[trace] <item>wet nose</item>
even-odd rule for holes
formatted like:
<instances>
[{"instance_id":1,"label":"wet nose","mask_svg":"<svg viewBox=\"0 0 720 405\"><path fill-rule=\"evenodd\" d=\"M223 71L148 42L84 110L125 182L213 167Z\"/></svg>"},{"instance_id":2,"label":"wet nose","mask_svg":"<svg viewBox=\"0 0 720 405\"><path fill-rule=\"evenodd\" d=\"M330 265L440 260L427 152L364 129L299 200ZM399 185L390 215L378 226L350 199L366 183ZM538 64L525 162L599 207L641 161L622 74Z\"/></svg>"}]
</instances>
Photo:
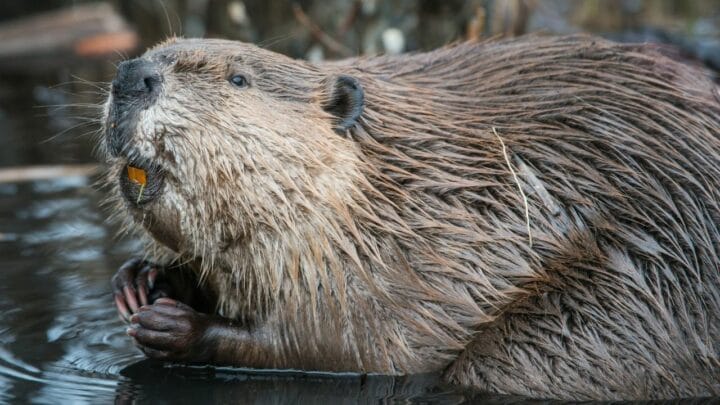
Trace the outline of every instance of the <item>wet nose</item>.
<instances>
[{"instance_id":1,"label":"wet nose","mask_svg":"<svg viewBox=\"0 0 720 405\"><path fill-rule=\"evenodd\" d=\"M112 87L113 95L117 97L144 97L157 94L162 83L162 77L159 70L159 66L155 63L143 58L137 58L120 63L115 79L112 82Z\"/></svg>"}]
</instances>

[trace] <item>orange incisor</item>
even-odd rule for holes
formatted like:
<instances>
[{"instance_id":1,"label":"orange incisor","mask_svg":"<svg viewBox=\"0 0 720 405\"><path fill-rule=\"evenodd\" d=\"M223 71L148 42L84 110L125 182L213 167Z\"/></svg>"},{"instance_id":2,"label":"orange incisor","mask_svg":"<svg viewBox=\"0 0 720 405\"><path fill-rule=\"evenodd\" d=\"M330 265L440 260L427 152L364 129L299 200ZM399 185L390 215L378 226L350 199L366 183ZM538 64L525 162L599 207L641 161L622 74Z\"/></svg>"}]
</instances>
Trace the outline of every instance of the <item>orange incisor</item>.
<instances>
[{"instance_id":1,"label":"orange incisor","mask_svg":"<svg viewBox=\"0 0 720 405\"><path fill-rule=\"evenodd\" d=\"M145 170L131 166L128 166L127 169L128 178L133 182L139 185L140 189L138 195L137 202L138 204L140 200L147 182L146 178L146 174Z\"/></svg>"}]
</instances>

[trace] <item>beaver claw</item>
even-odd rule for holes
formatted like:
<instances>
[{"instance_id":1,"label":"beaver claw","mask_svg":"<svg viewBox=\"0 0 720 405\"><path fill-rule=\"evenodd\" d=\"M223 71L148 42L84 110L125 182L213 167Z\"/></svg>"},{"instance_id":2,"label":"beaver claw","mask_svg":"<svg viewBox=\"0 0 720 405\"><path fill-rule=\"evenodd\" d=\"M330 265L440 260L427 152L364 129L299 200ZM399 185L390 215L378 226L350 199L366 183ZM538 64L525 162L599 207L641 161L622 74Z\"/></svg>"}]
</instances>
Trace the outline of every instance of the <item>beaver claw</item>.
<instances>
[{"instance_id":1,"label":"beaver claw","mask_svg":"<svg viewBox=\"0 0 720 405\"><path fill-rule=\"evenodd\" d=\"M140 307L146 305L158 296L167 296L165 292L155 291L155 283L159 272L159 268L153 264L138 258L134 258L126 262L121 266L111 280L114 296L115 304L122 320L127 322L131 315L137 312Z\"/></svg>"},{"instance_id":2,"label":"beaver claw","mask_svg":"<svg viewBox=\"0 0 720 405\"><path fill-rule=\"evenodd\" d=\"M210 360L211 344L205 341L208 329L213 321L211 316L197 312L187 305L169 298L160 298L152 305L142 306L130 319L132 325L127 332L133 338L140 349L149 357L164 360L203 362Z\"/></svg>"}]
</instances>

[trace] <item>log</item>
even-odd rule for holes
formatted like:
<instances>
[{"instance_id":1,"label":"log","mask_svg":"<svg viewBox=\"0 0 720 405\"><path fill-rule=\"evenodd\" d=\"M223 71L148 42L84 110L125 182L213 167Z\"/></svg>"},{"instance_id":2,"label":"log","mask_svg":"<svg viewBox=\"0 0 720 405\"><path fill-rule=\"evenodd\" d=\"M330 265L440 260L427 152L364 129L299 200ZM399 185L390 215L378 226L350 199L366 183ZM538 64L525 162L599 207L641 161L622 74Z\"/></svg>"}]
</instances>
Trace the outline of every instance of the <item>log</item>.
<instances>
[{"instance_id":1,"label":"log","mask_svg":"<svg viewBox=\"0 0 720 405\"><path fill-rule=\"evenodd\" d=\"M77 177L75 176L87 177L99 172L99 166L96 164L80 164L76 165L61 165L39 166L16 167L0 168L0 184L7 183L14 183L53 179L65 177Z\"/></svg>"},{"instance_id":2,"label":"log","mask_svg":"<svg viewBox=\"0 0 720 405\"><path fill-rule=\"evenodd\" d=\"M52 71L69 64L85 61L89 58L119 58L122 53L134 50L139 44L138 36L109 4L98 3L73 6L34 16L23 18L0 24L0 72L25 73L42 73Z\"/></svg>"}]
</instances>

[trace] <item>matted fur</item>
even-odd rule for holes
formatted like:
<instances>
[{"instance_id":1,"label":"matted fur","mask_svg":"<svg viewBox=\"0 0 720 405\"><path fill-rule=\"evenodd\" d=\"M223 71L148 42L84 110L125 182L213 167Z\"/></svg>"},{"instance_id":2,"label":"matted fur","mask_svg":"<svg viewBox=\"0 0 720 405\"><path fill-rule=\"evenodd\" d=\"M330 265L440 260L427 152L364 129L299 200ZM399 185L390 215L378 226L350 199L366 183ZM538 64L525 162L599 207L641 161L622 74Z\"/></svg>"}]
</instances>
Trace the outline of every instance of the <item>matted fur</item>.
<instances>
[{"instance_id":1,"label":"matted fur","mask_svg":"<svg viewBox=\"0 0 720 405\"><path fill-rule=\"evenodd\" d=\"M396 373L445 371L447 380L494 392L558 398L659 398L720 394L720 110L718 89L701 70L674 62L648 47L620 45L588 37L530 38L497 42L457 44L426 53L309 64L235 41L173 39L149 51L145 57L172 61L164 65L164 85L156 103L140 114L131 148L165 167L168 174L163 195L141 212L121 199L116 176L127 162L115 158L109 179L118 208L141 233L170 233L177 242L176 253L149 239L148 257L161 263L178 258L197 263L204 285L219 296L218 313L265 329L270 356L248 359L243 366ZM338 74L354 76L365 90L365 107L358 124L343 135L333 132L333 118L320 108ZM247 89L232 88L226 78L239 71L249 77Z\"/></svg>"}]
</instances>

